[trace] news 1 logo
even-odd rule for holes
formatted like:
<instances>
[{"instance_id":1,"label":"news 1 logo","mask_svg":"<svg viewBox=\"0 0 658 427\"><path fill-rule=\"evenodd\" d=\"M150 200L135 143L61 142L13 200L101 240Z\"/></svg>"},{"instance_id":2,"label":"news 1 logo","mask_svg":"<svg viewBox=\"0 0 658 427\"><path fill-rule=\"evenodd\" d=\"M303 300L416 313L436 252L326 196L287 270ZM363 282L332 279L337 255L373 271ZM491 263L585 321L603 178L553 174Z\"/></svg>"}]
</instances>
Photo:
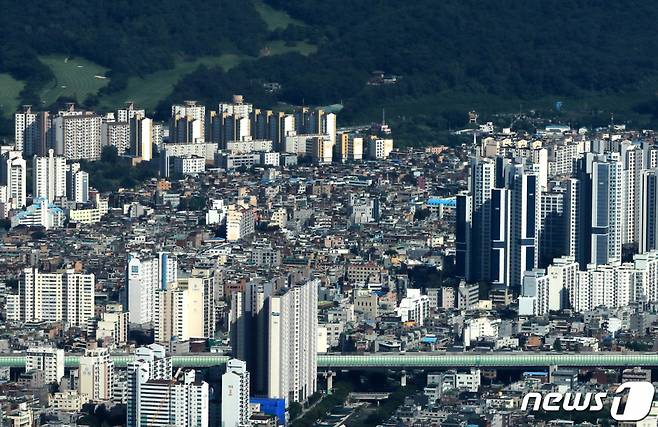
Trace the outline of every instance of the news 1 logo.
<instances>
[{"instance_id":1,"label":"news 1 logo","mask_svg":"<svg viewBox=\"0 0 658 427\"><path fill-rule=\"evenodd\" d=\"M599 411L604 408L604 402L610 399L607 392L591 393L570 392L564 393L551 392L545 395L535 392L525 394L520 410L527 411L532 399L531 411L537 411L556 412L562 410L566 412ZM649 382L625 382L618 387L612 396L611 415L615 421L640 421L647 417L651 409L655 390L653 384ZM622 408L623 397L626 397L626 405Z\"/></svg>"}]
</instances>

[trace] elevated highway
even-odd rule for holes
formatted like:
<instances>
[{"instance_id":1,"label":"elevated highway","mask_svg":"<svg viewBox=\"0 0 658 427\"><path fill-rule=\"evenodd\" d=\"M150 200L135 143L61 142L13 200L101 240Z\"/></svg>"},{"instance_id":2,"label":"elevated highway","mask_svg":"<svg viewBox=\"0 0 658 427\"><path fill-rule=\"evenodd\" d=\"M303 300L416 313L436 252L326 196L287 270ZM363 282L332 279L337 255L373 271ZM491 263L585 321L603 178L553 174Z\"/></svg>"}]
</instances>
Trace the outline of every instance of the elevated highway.
<instances>
[{"instance_id":1,"label":"elevated highway","mask_svg":"<svg viewBox=\"0 0 658 427\"><path fill-rule=\"evenodd\" d=\"M468 368L473 367L488 368L541 367L554 365L566 367L658 367L658 353L624 352L600 352L578 353L540 352L441 353L417 353L411 352L406 354L390 353L347 354L318 354L317 359L318 368L327 370L360 369L415 369ZM191 353L171 356L174 367L193 367L200 368L226 365L229 356L208 353ZM0 354L0 367L25 367L25 357L22 353ZM112 354L116 367L124 367L134 358L131 354ZM70 367L78 367L80 355L67 354L65 358L65 366Z\"/></svg>"}]
</instances>

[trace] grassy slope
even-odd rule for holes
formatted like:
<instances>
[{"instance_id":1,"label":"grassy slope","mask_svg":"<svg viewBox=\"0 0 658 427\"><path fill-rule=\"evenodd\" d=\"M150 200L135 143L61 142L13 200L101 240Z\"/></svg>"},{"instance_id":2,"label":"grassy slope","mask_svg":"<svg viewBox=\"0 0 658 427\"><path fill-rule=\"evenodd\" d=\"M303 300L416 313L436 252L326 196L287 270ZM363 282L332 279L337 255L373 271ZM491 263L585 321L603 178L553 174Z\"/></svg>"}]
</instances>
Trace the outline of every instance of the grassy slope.
<instances>
[{"instance_id":1,"label":"grassy slope","mask_svg":"<svg viewBox=\"0 0 658 427\"><path fill-rule=\"evenodd\" d=\"M5 117L11 117L14 111L19 107L20 101L19 95L24 86L23 82L16 80L8 74L2 73L0 75L0 108Z\"/></svg>"},{"instance_id":2,"label":"grassy slope","mask_svg":"<svg viewBox=\"0 0 658 427\"><path fill-rule=\"evenodd\" d=\"M108 109L115 108L129 100L135 102L139 106L152 111L157 105L159 101L171 93L175 84L185 75L193 71L201 65L210 66L220 66L226 71L237 65L242 61L255 59L251 56L236 54L225 54L218 57L205 57L190 61L181 61L173 69L160 71L144 77L134 77L129 80L128 87L123 91L106 96L101 99L101 107ZM270 31L286 28L290 24L304 25L301 21L295 20L286 13L275 9L259 0L253 3ZM303 55L309 55L317 51L317 46L302 42L289 47L282 41L271 41L265 45L262 54L277 55L293 52L298 52Z\"/></svg>"},{"instance_id":3,"label":"grassy slope","mask_svg":"<svg viewBox=\"0 0 658 427\"><path fill-rule=\"evenodd\" d=\"M168 96L177 82L185 75L194 71L201 65L211 67L220 66L226 71L234 67L243 61L254 60L251 56L236 54L226 54L216 57L211 56L199 58L192 61L179 61L173 69L159 71L143 77L133 77L129 79L127 88L119 92L102 97L100 103L100 107L106 109L113 109L122 105L127 101L132 101L138 106L144 108L148 111L153 111L160 100ZM278 55L290 52L298 52L304 55L308 55L316 51L316 46L305 43L299 43L293 46L287 46L281 41L275 41L267 44L269 55Z\"/></svg>"},{"instance_id":4,"label":"grassy slope","mask_svg":"<svg viewBox=\"0 0 658 427\"><path fill-rule=\"evenodd\" d=\"M89 95L97 93L99 89L108 84L109 80L96 78L95 76L104 76L107 71L107 69L99 65L81 58L68 58L62 55L40 56L41 61L50 67L55 75L56 79L42 91L41 96L43 105L49 105L62 96L72 97L82 101Z\"/></svg>"},{"instance_id":5,"label":"grassy slope","mask_svg":"<svg viewBox=\"0 0 658 427\"><path fill-rule=\"evenodd\" d=\"M138 106L152 111L160 100L168 96L177 82L184 76L202 65L211 67L218 66L228 70L243 61L255 59L250 56L233 53L217 56L201 57L191 61L181 60L173 69L160 71L141 77L136 76L129 79L128 86L125 90L104 96L100 100L99 109L114 109L128 101L134 101ZM41 92L42 105L49 105L62 96L74 98L81 102L88 96L96 93L110 81L106 79L97 79L96 75L105 75L108 69L82 58L71 58L61 55L40 56L41 61L52 69L56 79ZM8 117L17 109L20 103L19 94L25 82L17 81L6 74L0 74L0 104ZM254 3L270 31L285 28L290 24L303 25L303 23L290 17L287 13L275 9L258 0ZM292 52L298 52L303 55L308 55L317 51L317 46L302 42L290 46L281 41L272 41L267 43L262 52L265 55L277 55Z\"/></svg>"},{"instance_id":6,"label":"grassy slope","mask_svg":"<svg viewBox=\"0 0 658 427\"><path fill-rule=\"evenodd\" d=\"M191 61L179 61L173 69L160 71L141 77L133 77L129 79L127 88L119 92L108 95L103 97L100 102L101 108L112 109L122 105L127 101L132 101L138 106L144 108L149 111L153 110L159 101L171 93L175 84L185 75L193 71L201 65L212 66L221 66L225 71L235 66L245 59L245 56L233 54L227 54L216 57L204 57Z\"/></svg>"},{"instance_id":7,"label":"grassy slope","mask_svg":"<svg viewBox=\"0 0 658 427\"><path fill-rule=\"evenodd\" d=\"M286 12L275 9L260 0L255 0L254 5L257 11L265 22L269 31L273 31L279 29L284 29L289 25L293 24L303 26L304 23L291 17Z\"/></svg>"}]
</instances>

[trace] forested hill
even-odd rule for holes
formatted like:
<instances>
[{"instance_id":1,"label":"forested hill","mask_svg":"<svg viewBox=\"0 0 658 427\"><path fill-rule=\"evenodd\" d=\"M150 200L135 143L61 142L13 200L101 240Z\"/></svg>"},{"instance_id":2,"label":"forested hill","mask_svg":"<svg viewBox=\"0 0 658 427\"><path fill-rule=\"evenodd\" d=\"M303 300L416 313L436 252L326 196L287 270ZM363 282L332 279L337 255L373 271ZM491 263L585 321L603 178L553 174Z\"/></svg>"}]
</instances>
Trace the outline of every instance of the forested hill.
<instances>
[{"instance_id":1,"label":"forested hill","mask_svg":"<svg viewBox=\"0 0 658 427\"><path fill-rule=\"evenodd\" d=\"M196 56L217 54L237 50L256 55L261 46L266 34L263 22L250 1L234 0L191 1L179 0L163 0L136 2L132 0L53 0L43 1L35 0L19 1L5 0L0 2L0 71L8 72L16 78L38 84L53 78L51 71L38 60L38 54L60 54L80 56L110 69L111 81L108 91L122 88L129 76L173 67L174 63L182 55Z\"/></svg>"},{"instance_id":2,"label":"forested hill","mask_svg":"<svg viewBox=\"0 0 658 427\"><path fill-rule=\"evenodd\" d=\"M318 59L341 68L347 60L351 67L360 70L380 69L410 77L410 85L421 90L460 86L493 92L523 94L568 93L579 90L597 90L620 89L656 72L658 63L658 33L652 30L658 18L658 8L654 1L556 0L424 0L404 1L370 0L349 1L293 0L270 0L273 4L311 25L326 29L328 47L319 52Z\"/></svg>"},{"instance_id":3,"label":"forested hill","mask_svg":"<svg viewBox=\"0 0 658 427\"><path fill-rule=\"evenodd\" d=\"M33 0L25 2L4 1L0 21L0 69L23 81L42 82L52 78L37 56L54 53L80 56L109 68L110 83L101 92L110 93L125 89L127 78L173 67L181 57L191 58L237 51L252 58L230 67L204 65L181 78L171 93L163 93L158 110L164 115L170 102L190 98L213 103L236 92L259 104L344 104L343 120L364 121L384 106L403 127L414 121L418 130L459 125L452 119L468 108L513 110L541 99L549 107L555 99L565 100L565 111L609 117L609 112L639 114L644 124L654 124L658 110L655 94L658 89L658 7L651 0L487 0L420 0L408 1L370 0L266 0L266 10L260 0L171 1L141 2L122 0L92 2L78 0L38 2ZM275 40L292 47L302 44L314 48L304 53L291 49L272 56L262 50ZM375 70L399 77L393 85L366 85ZM267 91L263 83L280 82L280 91ZM287 15L290 22L277 22L274 16ZM22 94L23 99L34 97L28 87Z\"/></svg>"}]
</instances>

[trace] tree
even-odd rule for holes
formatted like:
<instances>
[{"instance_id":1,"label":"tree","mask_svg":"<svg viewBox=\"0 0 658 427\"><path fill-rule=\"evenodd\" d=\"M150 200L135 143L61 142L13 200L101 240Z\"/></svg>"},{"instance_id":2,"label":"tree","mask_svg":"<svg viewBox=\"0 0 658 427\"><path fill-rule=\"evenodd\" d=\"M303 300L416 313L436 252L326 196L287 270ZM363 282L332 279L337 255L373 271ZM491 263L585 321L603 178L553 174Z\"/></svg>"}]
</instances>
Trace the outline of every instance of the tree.
<instances>
[{"instance_id":1,"label":"tree","mask_svg":"<svg viewBox=\"0 0 658 427\"><path fill-rule=\"evenodd\" d=\"M289 407L289 409L290 419L293 420L297 418L302 414L303 410L303 408L301 404L297 402L292 402Z\"/></svg>"},{"instance_id":2,"label":"tree","mask_svg":"<svg viewBox=\"0 0 658 427\"><path fill-rule=\"evenodd\" d=\"M118 152L116 147L114 146L104 146L101 152L101 162L113 164L117 163L118 159Z\"/></svg>"}]
</instances>

